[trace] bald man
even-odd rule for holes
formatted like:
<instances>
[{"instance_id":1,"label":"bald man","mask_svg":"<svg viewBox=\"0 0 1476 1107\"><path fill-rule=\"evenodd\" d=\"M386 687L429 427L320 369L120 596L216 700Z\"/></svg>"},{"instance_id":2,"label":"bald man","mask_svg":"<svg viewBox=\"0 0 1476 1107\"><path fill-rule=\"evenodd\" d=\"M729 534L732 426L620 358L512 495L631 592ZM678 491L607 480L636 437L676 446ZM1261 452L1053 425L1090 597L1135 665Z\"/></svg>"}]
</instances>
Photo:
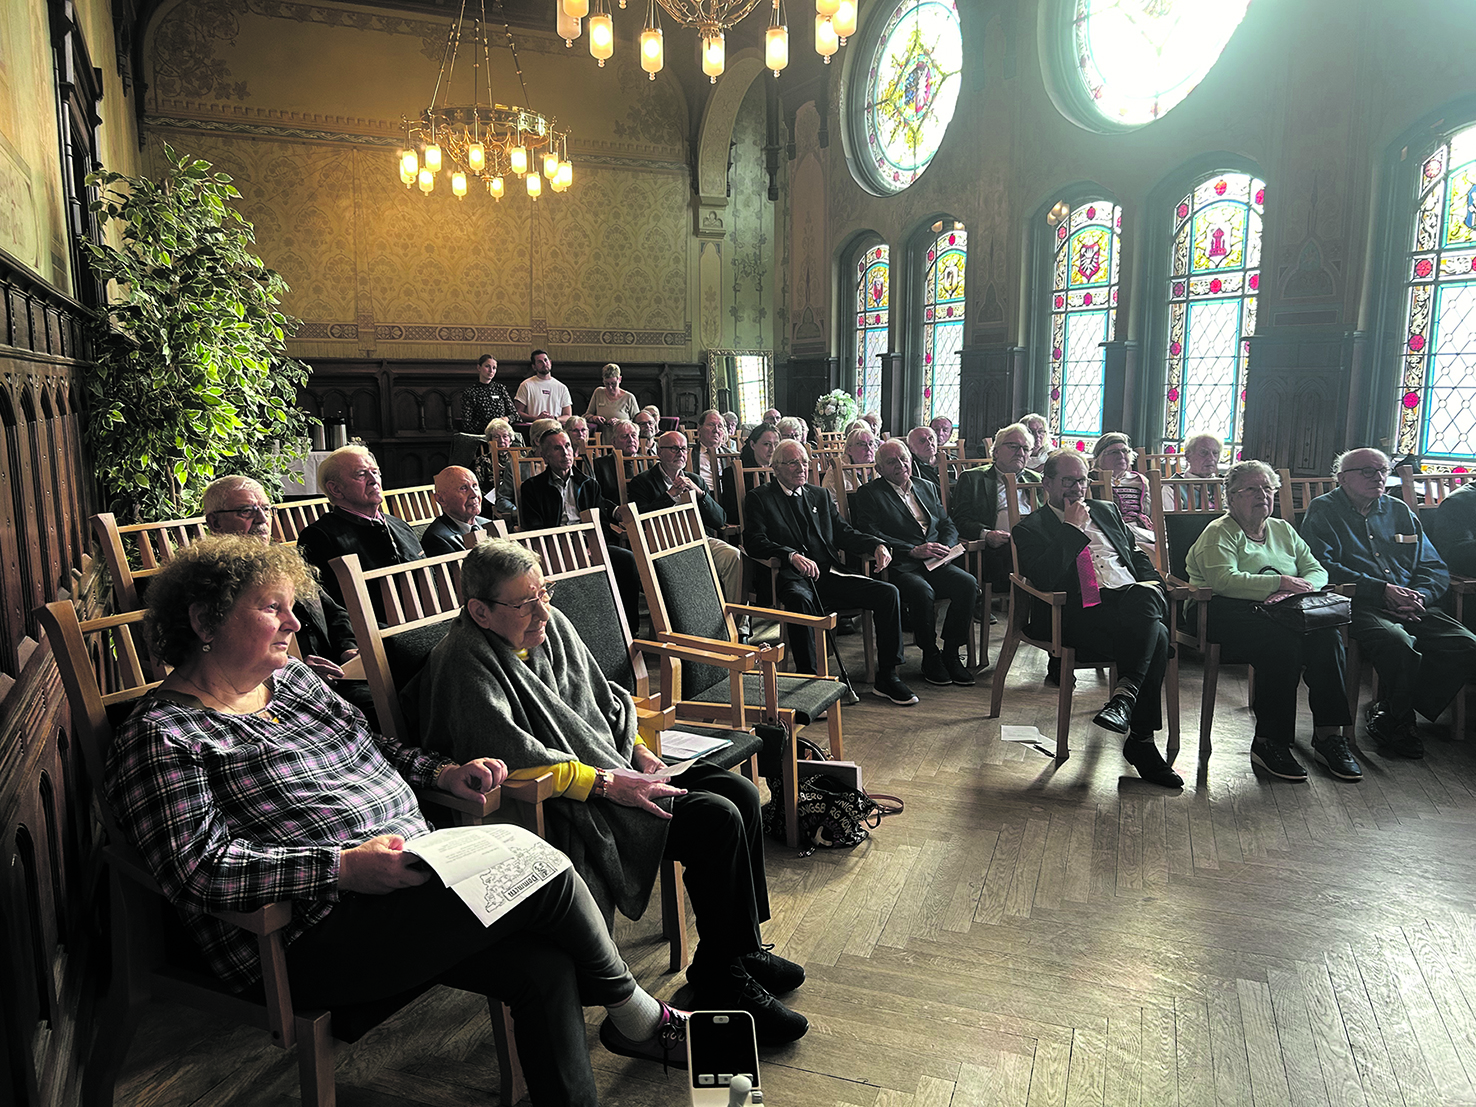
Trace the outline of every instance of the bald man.
<instances>
[{"instance_id":1,"label":"bald man","mask_svg":"<svg viewBox=\"0 0 1476 1107\"><path fill-rule=\"evenodd\" d=\"M436 475L434 496L443 513L428 526L420 540L427 556L455 553L468 548L467 535L476 535L477 542L487 539L491 520L477 513L483 499L477 476L471 470L458 466L449 466Z\"/></svg>"}]
</instances>

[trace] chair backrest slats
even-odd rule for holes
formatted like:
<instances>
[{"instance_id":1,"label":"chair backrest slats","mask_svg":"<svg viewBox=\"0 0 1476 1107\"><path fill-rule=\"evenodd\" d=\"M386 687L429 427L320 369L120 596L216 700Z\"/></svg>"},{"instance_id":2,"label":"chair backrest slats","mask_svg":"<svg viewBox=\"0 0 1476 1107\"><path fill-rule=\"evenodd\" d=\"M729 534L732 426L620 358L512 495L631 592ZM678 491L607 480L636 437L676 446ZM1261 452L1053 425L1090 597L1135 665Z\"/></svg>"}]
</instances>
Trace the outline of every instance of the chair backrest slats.
<instances>
[{"instance_id":1,"label":"chair backrest slats","mask_svg":"<svg viewBox=\"0 0 1476 1107\"><path fill-rule=\"evenodd\" d=\"M773 470L768 467L745 467L740 460L735 465L735 486L738 514L738 521L740 528L744 526L745 498L748 492L758 485L766 482L773 478Z\"/></svg>"}]
</instances>

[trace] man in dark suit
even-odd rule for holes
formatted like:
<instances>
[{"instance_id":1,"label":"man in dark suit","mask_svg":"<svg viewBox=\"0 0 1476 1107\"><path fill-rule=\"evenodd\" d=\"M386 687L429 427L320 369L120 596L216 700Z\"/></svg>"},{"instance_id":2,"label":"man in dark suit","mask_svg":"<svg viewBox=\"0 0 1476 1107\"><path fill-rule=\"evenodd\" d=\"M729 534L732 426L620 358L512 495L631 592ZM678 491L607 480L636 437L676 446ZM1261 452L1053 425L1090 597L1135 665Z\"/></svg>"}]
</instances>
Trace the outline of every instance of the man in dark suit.
<instances>
[{"instance_id":1,"label":"man in dark suit","mask_svg":"<svg viewBox=\"0 0 1476 1107\"><path fill-rule=\"evenodd\" d=\"M627 486L629 500L640 511L656 511L691 502L697 506L708 538L709 549L727 602L738 603L744 599L742 553L720 537L727 516L702 477L684 469L690 447L684 433L671 430L659 436L657 442L657 463L632 479Z\"/></svg>"},{"instance_id":2,"label":"man in dark suit","mask_svg":"<svg viewBox=\"0 0 1476 1107\"><path fill-rule=\"evenodd\" d=\"M616 518L615 505L602 497L597 479L574 470L574 449L568 434L560 428L546 432L537 444L546 468L522 483L521 530L534 530L566 526L580 522L580 511L599 509L606 526L607 551L631 631L634 636L639 625L639 599L641 587L634 557L629 550L613 544L619 533L608 525Z\"/></svg>"},{"instance_id":3,"label":"man in dark suit","mask_svg":"<svg viewBox=\"0 0 1476 1107\"><path fill-rule=\"evenodd\" d=\"M459 466L449 466L436 475L435 482L435 498L443 513L428 526L420 539L427 556L457 553L467 548L466 537L474 534L478 542L486 539L491 520L478 514L482 501L480 485L474 472Z\"/></svg>"},{"instance_id":4,"label":"man in dark suit","mask_svg":"<svg viewBox=\"0 0 1476 1107\"><path fill-rule=\"evenodd\" d=\"M1166 764L1154 744L1154 734L1162 725L1160 694L1170 646L1162 581L1143 552L1138 549L1114 503L1086 499L1089 482L1085 461L1076 450L1058 449L1048 457L1042 473L1049 504L1021 521L1012 533L1024 575L1040 589L1067 593L1062 629L1064 642L1091 658L1111 659L1117 664L1118 680L1112 696L1093 720L1099 727L1128 735L1123 754L1145 780L1168 787L1182 787L1183 779ZM1031 633L1048 638L1049 627L1036 624ZM1037 605L1032 622L1042 613Z\"/></svg>"},{"instance_id":5,"label":"man in dark suit","mask_svg":"<svg viewBox=\"0 0 1476 1107\"><path fill-rule=\"evenodd\" d=\"M955 560L929 568L930 561L947 556L959 537L954 521L944 512L936 489L925 481L912 480L911 453L903 443L890 439L877 449L876 468L880 476L862 486L852 498L852 516L858 529L880 536L892 550L889 579L897 587L909 614L915 640L923 652L923 676L930 684L973 686L976 679L958 655L971 630L977 583ZM942 598L950 601L942 632L943 646L940 653L935 632L934 603Z\"/></svg>"},{"instance_id":6,"label":"man in dark suit","mask_svg":"<svg viewBox=\"0 0 1476 1107\"><path fill-rule=\"evenodd\" d=\"M950 493L950 511L962 538L971 541L983 539L987 547L983 550L985 579L997 589L1006 589L1012 569L1008 515L1001 474L1012 474L1018 483L1037 483L1040 476L1024 467L1031 449L1032 435L1023 424L1015 423L1002 428L995 434L990 463L966 470ZM1031 499L1025 497L1019 505L1022 515L1029 514Z\"/></svg>"},{"instance_id":7,"label":"man in dark suit","mask_svg":"<svg viewBox=\"0 0 1476 1107\"><path fill-rule=\"evenodd\" d=\"M905 438L913 459L913 467L915 475L930 482L936 487L940 487L938 438L935 431L929 425L912 429Z\"/></svg>"},{"instance_id":8,"label":"man in dark suit","mask_svg":"<svg viewBox=\"0 0 1476 1107\"><path fill-rule=\"evenodd\" d=\"M902 660L900 597L895 585L851 573L842 568L840 550L859 557L874 556L879 571L891 562L891 552L881 539L854 529L841 518L831 497L822 489L806 485L809 457L803 444L789 439L775 447L772 459L774 479L749 491L745 501L744 548L750 556L763 561L776 557L785 563L778 573L778 603L786 609L819 616L843 608L862 608L873 612L878 641L878 671L873 693L903 706L918 702L917 698L895 672ZM792 629L789 642L798 672L816 672L810 630L798 627Z\"/></svg>"},{"instance_id":9,"label":"man in dark suit","mask_svg":"<svg viewBox=\"0 0 1476 1107\"><path fill-rule=\"evenodd\" d=\"M612 504L619 504L621 499L619 477L615 468L617 462L626 466L626 481L632 479L634 471L627 459L636 456L640 442L639 428L634 423L627 420L618 420L610 425L611 439L615 454L603 454L595 459L594 472L604 498Z\"/></svg>"}]
</instances>

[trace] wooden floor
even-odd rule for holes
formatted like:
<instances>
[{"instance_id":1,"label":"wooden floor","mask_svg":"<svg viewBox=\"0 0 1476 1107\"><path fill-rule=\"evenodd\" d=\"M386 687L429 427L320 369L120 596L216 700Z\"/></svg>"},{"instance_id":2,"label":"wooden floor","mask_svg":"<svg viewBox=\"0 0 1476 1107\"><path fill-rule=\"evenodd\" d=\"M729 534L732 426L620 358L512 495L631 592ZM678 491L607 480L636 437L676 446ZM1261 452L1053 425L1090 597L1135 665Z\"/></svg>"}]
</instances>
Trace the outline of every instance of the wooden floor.
<instances>
[{"instance_id":1,"label":"wooden floor","mask_svg":"<svg viewBox=\"0 0 1476 1107\"><path fill-rule=\"evenodd\" d=\"M1183 671L1185 789L1174 793L1140 782L1120 756L1119 740L1089 724L1106 693L1089 671L1079 677L1071 759L1060 766L1032 747L1000 742L1000 723L1035 725L1053 735L1054 690L1043 689L1044 656L1025 648L1014 665L1002 720L987 720L987 687L934 689L905 669L923 703L899 709L869 695L845 713L847 753L861 762L870 788L902 795L908 806L859 849L798 859L781 846L768 851L774 915L765 936L810 974L791 1002L812 1020L806 1039L763 1056L766 1102L777 1107L946 1107L1207 1104L1421 1105L1476 1102L1476 775L1472 746L1426 725L1427 759L1400 763L1363 755L1364 781L1340 784L1312 763L1300 725L1309 784L1270 783L1251 775L1244 670L1222 673L1211 764L1197 764L1198 669ZM339 1103L364 1107L452 1107L496 1102L495 1055L482 1003L440 990L338 1056ZM154 1005L141 1026L117 1094L118 1105L278 1105L297 1101L296 1064L258 1033L213 1024L184 1009ZM595 1039L603 1012L589 1012L590 1045L604 1105L687 1104L683 1075L604 1053ZM639 979L664 998L683 982L666 974L655 905L639 923L621 923L617 937ZM844 638L841 648L859 672L859 638Z\"/></svg>"}]
</instances>

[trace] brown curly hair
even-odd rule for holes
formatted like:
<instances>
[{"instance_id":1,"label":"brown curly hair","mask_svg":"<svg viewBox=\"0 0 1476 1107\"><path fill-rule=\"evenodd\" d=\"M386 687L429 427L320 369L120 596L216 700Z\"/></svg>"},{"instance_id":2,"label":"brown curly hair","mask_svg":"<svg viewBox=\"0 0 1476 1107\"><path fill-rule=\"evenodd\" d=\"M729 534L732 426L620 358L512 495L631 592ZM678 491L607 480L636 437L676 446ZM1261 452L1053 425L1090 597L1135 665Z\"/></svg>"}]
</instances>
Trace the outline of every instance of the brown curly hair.
<instances>
[{"instance_id":1,"label":"brown curly hair","mask_svg":"<svg viewBox=\"0 0 1476 1107\"><path fill-rule=\"evenodd\" d=\"M317 587L315 574L293 547L265 544L254 538L238 536L206 537L177 552L172 560L149 582L145 628L153 655L172 667L184 663L202 644L191 623L191 606L202 604L201 622L212 631L224 621L242 595L257 587L285 580L301 597Z\"/></svg>"}]
</instances>

